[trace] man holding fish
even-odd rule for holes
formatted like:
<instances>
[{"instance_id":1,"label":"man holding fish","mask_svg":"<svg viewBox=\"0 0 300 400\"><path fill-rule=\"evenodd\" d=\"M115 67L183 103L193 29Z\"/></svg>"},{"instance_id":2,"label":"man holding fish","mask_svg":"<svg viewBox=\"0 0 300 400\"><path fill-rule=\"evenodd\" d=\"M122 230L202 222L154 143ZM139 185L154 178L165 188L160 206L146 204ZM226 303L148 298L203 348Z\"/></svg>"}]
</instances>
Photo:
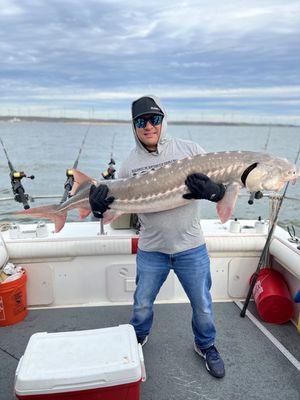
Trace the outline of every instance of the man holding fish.
<instances>
[{"instance_id":1,"label":"man holding fish","mask_svg":"<svg viewBox=\"0 0 300 400\"><path fill-rule=\"evenodd\" d=\"M198 202L192 201L179 207L159 212L143 213L137 214L141 225L137 256L137 263L136 290L134 296L133 315L130 322L134 327L138 341L142 345L146 343L153 321L153 303L170 270L173 269L184 289L190 301L192 308L192 328L194 335L194 348L197 353L204 358L207 369L211 375L217 378L222 378L225 374L224 364L220 355L214 344L216 335L210 291L211 285L210 262L199 218ZM170 137L166 135L167 121L166 113L159 99L154 96L146 96L138 99L132 103L132 124L136 145L120 168L119 178L126 178L150 172L162 167L168 168L174 162L180 163L182 159L204 153L203 149L197 144L192 142ZM192 173L186 178L185 183L190 192L182 195L185 200L196 199L205 199L216 203L222 199L225 193L225 186L221 183L215 183L206 175L199 173ZM89 199L92 210L95 216L101 217L108 210L115 199L108 195L109 190L107 185L91 186Z\"/></svg>"},{"instance_id":2,"label":"man holding fish","mask_svg":"<svg viewBox=\"0 0 300 400\"><path fill-rule=\"evenodd\" d=\"M153 303L161 286L167 277L170 269L174 269L191 303L193 311L192 326L195 338L195 351L205 358L207 368L212 375L220 378L225 374L223 361L214 345L215 329L211 308L210 288L211 284L209 261L198 215L198 207L196 199L206 199L216 203L216 209L221 222L225 223L232 215L240 189L246 188L252 195L259 191L279 191L290 181L294 182L300 175L300 170L286 159L261 152L241 151L227 151L215 153L204 153L200 146L194 143L166 136L166 113L158 99L152 96L146 96L132 103L133 130L136 141L136 146L121 166L120 179L106 181L105 185L73 168L74 183L68 198L64 203L42 206L14 212L14 216L27 216L33 218L46 218L54 221L56 233L63 229L69 210L77 209L81 218L87 217L92 210L96 216L103 217L103 224L110 223L121 215L133 213L138 214L141 226L137 259L137 286L135 294L133 316L131 322L135 329L138 341L144 345L151 328L153 317Z\"/></svg>"}]
</instances>

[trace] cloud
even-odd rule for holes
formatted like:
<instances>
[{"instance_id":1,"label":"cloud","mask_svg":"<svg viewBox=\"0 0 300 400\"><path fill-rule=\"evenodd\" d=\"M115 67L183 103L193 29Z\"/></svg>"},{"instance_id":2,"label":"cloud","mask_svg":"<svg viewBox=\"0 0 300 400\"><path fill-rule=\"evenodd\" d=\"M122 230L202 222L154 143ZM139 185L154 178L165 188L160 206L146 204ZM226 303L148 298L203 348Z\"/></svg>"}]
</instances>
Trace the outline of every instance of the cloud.
<instances>
[{"instance_id":1,"label":"cloud","mask_svg":"<svg viewBox=\"0 0 300 400\"><path fill-rule=\"evenodd\" d=\"M8 0L0 0L0 17L6 17L4 18L15 16L17 16L23 13L23 10L21 6L20 5L16 5L16 2Z\"/></svg>"},{"instance_id":2,"label":"cloud","mask_svg":"<svg viewBox=\"0 0 300 400\"><path fill-rule=\"evenodd\" d=\"M271 100L275 98L290 99L295 99L300 98L300 86L285 86L263 87L255 87L251 88L245 87L240 87L228 89L218 88L213 88L209 89L203 88L191 88L188 86L173 86L170 88L166 85L152 85L149 90L166 99L179 99L208 98L220 99L245 98L249 99L254 98L263 98ZM76 101L113 100L128 99L140 96L140 91L131 89L130 87L121 87L117 89L107 91L94 89L90 90L83 87L75 88L71 85L61 88L56 87L52 88L40 86L17 85L12 91L18 92L17 97L23 92L27 92L29 98L41 100L72 100ZM7 82L0 79L0 89L3 93L9 91L14 84L14 81ZM147 89L144 85L143 90ZM8 97L14 98L8 94Z\"/></svg>"},{"instance_id":3,"label":"cloud","mask_svg":"<svg viewBox=\"0 0 300 400\"><path fill-rule=\"evenodd\" d=\"M232 0L222 4L218 1L209 2L198 0L182 1L176 0L163 2L155 0L149 5L136 0L124 1L71 0L44 2L33 0L12 1L0 0L0 48L1 78L0 85L1 95L0 104L10 101L19 102L42 101L49 102L82 102L82 108L92 101L120 101L132 98L143 92L154 92L168 99L204 99L217 98L222 99L263 97L272 100L272 96L293 100L299 95L300 31L300 5L298 1L257 0L247 1Z\"/></svg>"},{"instance_id":4,"label":"cloud","mask_svg":"<svg viewBox=\"0 0 300 400\"><path fill-rule=\"evenodd\" d=\"M200 62L196 61L190 62L182 62L174 61L170 63L170 66L180 68L208 68L214 65L214 64L206 62Z\"/></svg>"}]
</instances>

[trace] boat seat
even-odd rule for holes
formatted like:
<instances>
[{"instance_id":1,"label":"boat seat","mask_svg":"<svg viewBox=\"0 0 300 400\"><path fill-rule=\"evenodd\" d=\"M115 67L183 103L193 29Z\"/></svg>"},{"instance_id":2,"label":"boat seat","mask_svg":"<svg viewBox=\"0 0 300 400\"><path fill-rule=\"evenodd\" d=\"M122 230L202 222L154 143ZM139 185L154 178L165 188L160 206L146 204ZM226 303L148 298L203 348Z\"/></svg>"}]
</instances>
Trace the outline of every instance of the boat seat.
<instances>
[{"instance_id":1,"label":"boat seat","mask_svg":"<svg viewBox=\"0 0 300 400\"><path fill-rule=\"evenodd\" d=\"M270 245L270 254L286 269L291 273L298 279L300 279L300 250L298 250L296 245L289 242L285 239L279 236L280 237L274 237Z\"/></svg>"},{"instance_id":2,"label":"boat seat","mask_svg":"<svg viewBox=\"0 0 300 400\"><path fill-rule=\"evenodd\" d=\"M4 240L0 232L0 270L6 264L9 258L9 256L7 248Z\"/></svg>"}]
</instances>

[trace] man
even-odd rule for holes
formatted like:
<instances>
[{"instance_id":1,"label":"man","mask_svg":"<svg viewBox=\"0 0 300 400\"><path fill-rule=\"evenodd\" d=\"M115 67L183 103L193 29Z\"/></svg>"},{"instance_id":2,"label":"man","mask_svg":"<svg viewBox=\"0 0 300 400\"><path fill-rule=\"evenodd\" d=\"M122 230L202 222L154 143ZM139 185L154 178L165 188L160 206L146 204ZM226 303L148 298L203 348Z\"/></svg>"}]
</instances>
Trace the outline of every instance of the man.
<instances>
[{"instance_id":1,"label":"man","mask_svg":"<svg viewBox=\"0 0 300 400\"><path fill-rule=\"evenodd\" d=\"M149 335L153 320L153 303L170 270L173 269L184 289L190 301L193 310L192 325L194 336L194 350L205 359L207 371L216 378L222 378L225 374L224 364L219 353L214 345L216 332L213 317L210 291L211 285L210 263L198 215L198 202L191 201L190 204L174 209L161 212L138 215L141 226L137 256L137 263L136 290L134 296L133 316L130 322L134 327L139 344L145 344ZM123 178L155 169L179 159L205 152L198 144L192 142L166 136L167 118L166 113L158 98L154 96L143 96L132 103L132 124L136 145L127 158L121 165L119 177ZM214 183L206 176L202 174L192 174L187 179L185 183L190 192L183 195L186 199L205 199L215 202L221 200L225 192L224 186ZM93 213L101 217L115 198L107 197L108 189L105 184L98 187L92 186L90 193L90 202Z\"/></svg>"}]
</instances>

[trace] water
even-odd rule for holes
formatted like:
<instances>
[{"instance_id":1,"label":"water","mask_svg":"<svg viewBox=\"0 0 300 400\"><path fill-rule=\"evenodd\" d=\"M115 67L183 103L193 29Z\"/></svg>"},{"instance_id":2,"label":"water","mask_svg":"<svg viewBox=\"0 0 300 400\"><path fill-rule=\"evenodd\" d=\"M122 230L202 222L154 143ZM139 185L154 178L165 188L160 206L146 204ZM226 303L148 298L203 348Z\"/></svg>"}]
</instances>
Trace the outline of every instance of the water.
<instances>
[{"instance_id":1,"label":"water","mask_svg":"<svg viewBox=\"0 0 300 400\"><path fill-rule=\"evenodd\" d=\"M29 175L35 175L35 180L23 179L22 181L27 193L33 196L40 195L63 194L66 169L72 167L77 156L84 135L89 125L81 124L51 123L35 122L22 122L16 123L0 122L0 135L4 142L10 158L15 168L24 171ZM169 125L167 132L173 136L192 140L198 143L208 152L230 150L263 151L271 128L271 135L267 151L275 155L282 156L294 161L300 145L300 128L287 127L225 126L181 125ZM133 135L130 124L112 124L110 125L91 125L79 162L78 169L95 178L99 178L102 171L106 169L112 149L112 138L116 132L113 150L117 170L125 157L134 144ZM234 217L255 219L260 215L264 218L268 218L268 199L263 199L255 202L253 206L247 205L247 197L240 197L235 210ZM281 225L294 224L298 235L300 234L300 201L285 200L282 207L279 218ZM3 151L0 166L0 198L12 196L9 175L9 169ZM215 204L202 201L202 218L217 218ZM0 212L8 212L13 210L22 209L21 205L15 202L0 202ZM300 199L300 186L299 182L295 185L290 185L287 195ZM40 200L30 205L35 206L59 201ZM76 212L72 212L67 220L77 220ZM9 220L10 216L3 215L0 220Z\"/></svg>"}]
</instances>

